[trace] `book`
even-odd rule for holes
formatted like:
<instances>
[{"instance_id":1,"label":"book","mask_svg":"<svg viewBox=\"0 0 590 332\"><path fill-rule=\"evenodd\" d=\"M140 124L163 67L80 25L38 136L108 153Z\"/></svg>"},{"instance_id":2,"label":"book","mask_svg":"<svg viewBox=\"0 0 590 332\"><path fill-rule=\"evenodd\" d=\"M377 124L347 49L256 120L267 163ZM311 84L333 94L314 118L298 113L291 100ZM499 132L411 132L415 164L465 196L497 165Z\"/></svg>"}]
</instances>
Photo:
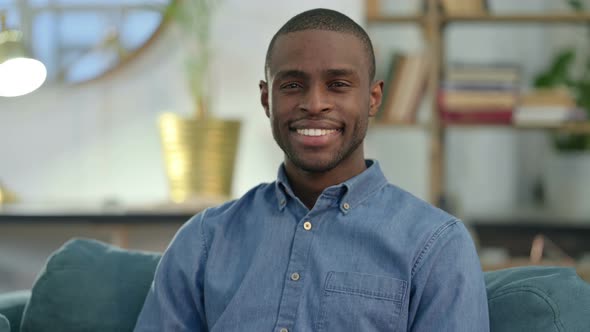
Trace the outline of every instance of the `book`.
<instances>
[{"instance_id":1,"label":"book","mask_svg":"<svg viewBox=\"0 0 590 332\"><path fill-rule=\"evenodd\" d=\"M394 122L411 123L415 121L420 101L422 99L428 79L428 55L424 53L420 54L411 55L411 66L407 66L408 70L403 86L406 89L402 89L399 97L401 102L394 109Z\"/></svg>"},{"instance_id":2,"label":"book","mask_svg":"<svg viewBox=\"0 0 590 332\"><path fill-rule=\"evenodd\" d=\"M437 101L440 108L457 112L476 112L480 110L486 111L492 109L513 109L517 105L518 95L512 91L468 91L470 90L454 91L440 90L438 94Z\"/></svg>"},{"instance_id":3,"label":"book","mask_svg":"<svg viewBox=\"0 0 590 332\"><path fill-rule=\"evenodd\" d=\"M402 54L398 52L394 52L392 56L386 73L386 77L384 83L382 102L380 109L376 116L376 121L380 122L384 119L389 117L388 112L392 110L396 91L398 89L400 69L407 58Z\"/></svg>"},{"instance_id":4,"label":"book","mask_svg":"<svg viewBox=\"0 0 590 332\"><path fill-rule=\"evenodd\" d=\"M517 95L511 91L466 91L447 91L443 90L440 94L440 102L443 107L447 109L462 110L467 111L481 109L491 109L495 108L510 109L514 108L517 103Z\"/></svg>"},{"instance_id":5,"label":"book","mask_svg":"<svg viewBox=\"0 0 590 332\"><path fill-rule=\"evenodd\" d=\"M483 82L493 84L497 84L501 83L506 84L518 84L521 75L515 71L507 71L499 69L494 71L491 67L490 70L474 69L451 69L447 71L445 79L452 82L460 82L464 83L477 82Z\"/></svg>"},{"instance_id":6,"label":"book","mask_svg":"<svg viewBox=\"0 0 590 332\"><path fill-rule=\"evenodd\" d=\"M562 106L566 108L576 108L576 103L574 98L571 94L570 91L565 88L555 88L551 89L538 89L525 93L520 96L519 105L524 106Z\"/></svg>"},{"instance_id":7,"label":"book","mask_svg":"<svg viewBox=\"0 0 590 332\"><path fill-rule=\"evenodd\" d=\"M521 125L550 125L559 124L570 121L582 121L586 120L586 113L581 109L562 106L523 106L517 108L514 112L513 120L514 124Z\"/></svg>"},{"instance_id":8,"label":"book","mask_svg":"<svg viewBox=\"0 0 590 332\"><path fill-rule=\"evenodd\" d=\"M477 112L457 112L441 109L440 112L440 116L442 121L447 124L476 124L511 125L513 114L512 109L503 109L481 110Z\"/></svg>"},{"instance_id":9,"label":"book","mask_svg":"<svg viewBox=\"0 0 590 332\"><path fill-rule=\"evenodd\" d=\"M514 92L517 88L513 82L495 82L463 81L441 81L441 88L444 90L457 90L461 91L465 90L474 91L487 91L491 90L500 91L510 91Z\"/></svg>"},{"instance_id":10,"label":"book","mask_svg":"<svg viewBox=\"0 0 590 332\"><path fill-rule=\"evenodd\" d=\"M537 125L539 126L560 124L569 121L579 121L586 120L586 113L577 107L575 100L568 89L561 87L562 88L542 89L537 89L526 93L521 96L518 107L516 107L513 120L516 125Z\"/></svg>"},{"instance_id":11,"label":"book","mask_svg":"<svg viewBox=\"0 0 590 332\"><path fill-rule=\"evenodd\" d=\"M482 124L507 125L512 123L513 111L513 107L503 107L496 105L481 105L477 107L465 108L452 108L445 104L445 95L443 91L440 91L437 98L438 107L441 120L445 123L450 124Z\"/></svg>"},{"instance_id":12,"label":"book","mask_svg":"<svg viewBox=\"0 0 590 332\"><path fill-rule=\"evenodd\" d=\"M521 70L519 65L511 63L494 63L488 64L466 63L453 63L446 68L444 79L445 84L464 86L476 86L480 88L487 86L491 88L499 86L505 88L519 86L521 75Z\"/></svg>"},{"instance_id":13,"label":"book","mask_svg":"<svg viewBox=\"0 0 590 332\"><path fill-rule=\"evenodd\" d=\"M519 92L520 66L510 63L475 64L471 63L455 63L447 68L445 79L442 83L437 98L438 107L442 121L454 124L484 124L507 125L512 123L513 112L519 101Z\"/></svg>"},{"instance_id":14,"label":"book","mask_svg":"<svg viewBox=\"0 0 590 332\"><path fill-rule=\"evenodd\" d=\"M384 113L382 117L383 122L390 123L411 123L415 121L420 101L422 99L428 79L429 69L429 61L428 54L424 53L418 54L404 55L402 62L396 70L396 76L392 85L393 91L387 92L392 94L390 98L391 102L384 109Z\"/></svg>"}]
</instances>

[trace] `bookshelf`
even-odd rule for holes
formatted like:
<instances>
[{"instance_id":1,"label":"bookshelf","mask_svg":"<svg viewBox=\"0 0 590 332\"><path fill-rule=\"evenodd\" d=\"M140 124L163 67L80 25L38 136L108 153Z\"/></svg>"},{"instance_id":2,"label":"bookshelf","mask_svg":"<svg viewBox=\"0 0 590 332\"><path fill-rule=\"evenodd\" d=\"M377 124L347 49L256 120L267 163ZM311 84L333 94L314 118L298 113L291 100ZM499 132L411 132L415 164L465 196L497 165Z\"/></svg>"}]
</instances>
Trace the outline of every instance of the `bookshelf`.
<instances>
[{"instance_id":1,"label":"bookshelf","mask_svg":"<svg viewBox=\"0 0 590 332\"><path fill-rule=\"evenodd\" d=\"M464 15L445 15L439 7L439 0L425 0L424 12L417 15L383 15L379 10L379 0L365 0L367 14L366 18L369 25L394 24L417 24L422 30L425 41L426 49L430 57L430 63L427 92L431 96L436 96L441 86L442 78L442 69L445 62L445 46L443 40L446 28L450 25L457 23L464 24L492 23L505 24L590 24L590 12L578 13L517 14L493 14L487 13ZM500 125L478 124L444 124L439 115L437 98L432 98L430 122L426 125L416 124L417 128L425 128L429 133L429 198L430 202L436 205L440 205L444 198L445 188L445 132L447 128L454 127L483 128L496 126ZM564 124L535 126L529 125L501 125L504 128L511 127L515 130L552 130L560 132L582 134L590 134L590 121ZM386 126L385 123L377 126Z\"/></svg>"}]
</instances>

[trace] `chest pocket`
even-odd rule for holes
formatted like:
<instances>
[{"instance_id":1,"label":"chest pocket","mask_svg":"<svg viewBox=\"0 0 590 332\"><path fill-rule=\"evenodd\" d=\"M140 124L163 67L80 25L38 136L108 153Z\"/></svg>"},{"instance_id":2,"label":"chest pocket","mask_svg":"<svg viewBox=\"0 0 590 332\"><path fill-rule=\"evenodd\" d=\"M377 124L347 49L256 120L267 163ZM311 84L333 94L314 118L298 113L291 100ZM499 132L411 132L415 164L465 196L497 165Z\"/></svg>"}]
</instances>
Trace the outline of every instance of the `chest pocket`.
<instances>
[{"instance_id":1,"label":"chest pocket","mask_svg":"<svg viewBox=\"0 0 590 332\"><path fill-rule=\"evenodd\" d=\"M347 272L332 272L327 275L320 305L320 315L317 330L329 332L336 331L394 331L404 301L407 288L407 281L384 276Z\"/></svg>"}]
</instances>

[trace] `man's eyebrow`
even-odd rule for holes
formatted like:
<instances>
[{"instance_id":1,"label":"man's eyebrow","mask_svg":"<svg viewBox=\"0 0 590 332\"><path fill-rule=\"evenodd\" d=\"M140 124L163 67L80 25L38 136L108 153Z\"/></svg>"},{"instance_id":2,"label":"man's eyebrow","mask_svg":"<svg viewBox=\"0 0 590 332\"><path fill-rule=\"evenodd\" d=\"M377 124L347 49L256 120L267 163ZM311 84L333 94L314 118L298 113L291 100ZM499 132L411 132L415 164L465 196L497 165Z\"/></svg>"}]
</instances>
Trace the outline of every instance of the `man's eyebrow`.
<instances>
[{"instance_id":1,"label":"man's eyebrow","mask_svg":"<svg viewBox=\"0 0 590 332\"><path fill-rule=\"evenodd\" d=\"M309 74L303 71L295 69L288 69L286 70L280 70L274 75L276 79L280 80L283 79L293 78L298 79L309 79ZM349 77L353 76L354 77L358 76L358 74L355 70L348 68L333 68L331 69L327 69L323 71L326 77L343 77L347 76Z\"/></svg>"},{"instance_id":2,"label":"man's eyebrow","mask_svg":"<svg viewBox=\"0 0 590 332\"><path fill-rule=\"evenodd\" d=\"M300 70L296 70L292 69L294 70L283 70L279 71L275 74L275 78L277 79L294 78L304 79L308 77L309 75L304 72Z\"/></svg>"},{"instance_id":3,"label":"man's eyebrow","mask_svg":"<svg viewBox=\"0 0 590 332\"><path fill-rule=\"evenodd\" d=\"M325 71L328 76L352 76L356 75L356 72L354 70L350 69L343 68L341 69L328 69Z\"/></svg>"}]
</instances>

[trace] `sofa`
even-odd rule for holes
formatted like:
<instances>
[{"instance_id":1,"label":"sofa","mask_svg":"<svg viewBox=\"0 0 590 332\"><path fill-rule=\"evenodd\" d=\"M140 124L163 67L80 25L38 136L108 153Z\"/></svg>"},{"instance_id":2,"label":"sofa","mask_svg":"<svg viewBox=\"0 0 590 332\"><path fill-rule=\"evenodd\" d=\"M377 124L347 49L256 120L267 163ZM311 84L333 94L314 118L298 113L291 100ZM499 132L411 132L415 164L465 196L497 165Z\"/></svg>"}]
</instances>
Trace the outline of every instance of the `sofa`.
<instances>
[{"instance_id":1,"label":"sofa","mask_svg":"<svg viewBox=\"0 0 590 332\"><path fill-rule=\"evenodd\" d=\"M49 258L30 291L20 291L0 295L0 332L71 331L132 331L151 282L161 254L149 252L126 250L92 239L73 239L66 243ZM557 267L537 267L513 268L485 273L490 316L491 331L573 331L590 331L590 285L579 278L573 269Z\"/></svg>"}]
</instances>

